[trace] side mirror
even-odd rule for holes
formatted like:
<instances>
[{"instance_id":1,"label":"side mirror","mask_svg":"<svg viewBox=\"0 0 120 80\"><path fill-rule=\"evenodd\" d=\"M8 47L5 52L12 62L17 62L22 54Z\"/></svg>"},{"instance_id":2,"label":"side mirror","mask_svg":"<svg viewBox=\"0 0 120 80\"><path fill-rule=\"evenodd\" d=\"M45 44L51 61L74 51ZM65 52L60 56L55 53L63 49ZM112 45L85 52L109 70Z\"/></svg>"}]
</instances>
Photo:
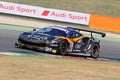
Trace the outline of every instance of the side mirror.
<instances>
[{"instance_id":1,"label":"side mirror","mask_svg":"<svg viewBox=\"0 0 120 80\"><path fill-rule=\"evenodd\" d=\"M34 32L37 30L34 28L33 31Z\"/></svg>"},{"instance_id":2,"label":"side mirror","mask_svg":"<svg viewBox=\"0 0 120 80\"><path fill-rule=\"evenodd\" d=\"M102 37L105 37L107 35L104 33L103 32Z\"/></svg>"}]
</instances>

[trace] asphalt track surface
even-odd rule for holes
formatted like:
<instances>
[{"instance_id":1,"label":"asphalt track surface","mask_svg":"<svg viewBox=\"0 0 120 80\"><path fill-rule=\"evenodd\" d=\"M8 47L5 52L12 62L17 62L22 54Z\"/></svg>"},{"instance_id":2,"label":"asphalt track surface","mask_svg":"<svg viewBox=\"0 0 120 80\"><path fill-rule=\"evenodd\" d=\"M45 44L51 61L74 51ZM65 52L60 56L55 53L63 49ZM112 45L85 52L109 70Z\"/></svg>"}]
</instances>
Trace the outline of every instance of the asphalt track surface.
<instances>
[{"instance_id":1,"label":"asphalt track surface","mask_svg":"<svg viewBox=\"0 0 120 80\"><path fill-rule=\"evenodd\" d=\"M41 55L45 54L48 55L55 55L53 54L46 53L42 52L39 52L31 50L23 49L15 48L14 43L17 42L17 38L18 36L21 32L22 31L8 30L4 29L0 29L0 52L11 52L24 53L28 54ZM103 58L113 59L120 60L120 42L118 42L107 40L101 40L101 50L100 57Z\"/></svg>"}]
</instances>

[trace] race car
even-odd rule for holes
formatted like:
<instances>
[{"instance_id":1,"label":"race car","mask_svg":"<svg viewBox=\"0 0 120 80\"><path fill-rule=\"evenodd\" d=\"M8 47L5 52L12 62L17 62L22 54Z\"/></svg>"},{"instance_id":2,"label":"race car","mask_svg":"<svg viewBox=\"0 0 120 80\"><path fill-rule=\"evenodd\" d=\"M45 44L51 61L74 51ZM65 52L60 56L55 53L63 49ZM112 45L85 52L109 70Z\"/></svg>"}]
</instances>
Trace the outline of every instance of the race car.
<instances>
[{"instance_id":1,"label":"race car","mask_svg":"<svg viewBox=\"0 0 120 80\"><path fill-rule=\"evenodd\" d=\"M93 58L97 58L99 57L100 47L100 40L98 39L93 37L93 33L94 33L102 35L102 37L105 37L106 34L102 32L95 31L82 29L75 28L69 27L53 26L47 26L49 27L40 28L39 30L33 29L33 31L29 32L24 32L20 34L18 38L18 42L16 43L15 44L16 47L25 48L30 48L42 51L49 52L57 54L61 54L64 55L72 53L75 54L73 53L78 54L76 53L88 54ZM83 31L88 32L92 35L90 36L86 36L81 33L81 31L83 32Z\"/></svg>"}]
</instances>

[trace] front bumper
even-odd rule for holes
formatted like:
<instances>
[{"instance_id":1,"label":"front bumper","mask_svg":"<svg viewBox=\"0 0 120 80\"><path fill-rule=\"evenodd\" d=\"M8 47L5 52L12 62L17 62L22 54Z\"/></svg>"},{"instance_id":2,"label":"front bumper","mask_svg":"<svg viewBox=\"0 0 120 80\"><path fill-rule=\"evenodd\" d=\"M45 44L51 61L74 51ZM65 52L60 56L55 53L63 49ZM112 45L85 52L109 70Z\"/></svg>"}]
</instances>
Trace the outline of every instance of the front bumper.
<instances>
[{"instance_id":1,"label":"front bumper","mask_svg":"<svg viewBox=\"0 0 120 80\"><path fill-rule=\"evenodd\" d=\"M58 44L48 43L39 43L41 42L37 43L39 42L27 41L22 39L18 39L18 43L15 44L16 46L21 47L25 47L35 49L42 51L48 52L57 53L58 49Z\"/></svg>"}]
</instances>

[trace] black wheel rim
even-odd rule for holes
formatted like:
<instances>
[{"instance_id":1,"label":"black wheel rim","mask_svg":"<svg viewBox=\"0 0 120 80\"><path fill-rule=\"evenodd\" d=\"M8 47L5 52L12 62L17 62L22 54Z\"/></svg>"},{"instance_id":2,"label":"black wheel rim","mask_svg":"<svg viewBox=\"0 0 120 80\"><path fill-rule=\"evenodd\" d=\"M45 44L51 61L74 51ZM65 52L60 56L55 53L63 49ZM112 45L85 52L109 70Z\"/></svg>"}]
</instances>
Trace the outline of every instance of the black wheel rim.
<instances>
[{"instance_id":1,"label":"black wheel rim","mask_svg":"<svg viewBox=\"0 0 120 80\"><path fill-rule=\"evenodd\" d=\"M66 41L62 41L60 44L60 46L59 53L63 55L66 55L67 51L68 45Z\"/></svg>"},{"instance_id":2,"label":"black wheel rim","mask_svg":"<svg viewBox=\"0 0 120 80\"><path fill-rule=\"evenodd\" d=\"M61 47L63 53L66 53L67 46L68 45L64 42Z\"/></svg>"}]
</instances>

